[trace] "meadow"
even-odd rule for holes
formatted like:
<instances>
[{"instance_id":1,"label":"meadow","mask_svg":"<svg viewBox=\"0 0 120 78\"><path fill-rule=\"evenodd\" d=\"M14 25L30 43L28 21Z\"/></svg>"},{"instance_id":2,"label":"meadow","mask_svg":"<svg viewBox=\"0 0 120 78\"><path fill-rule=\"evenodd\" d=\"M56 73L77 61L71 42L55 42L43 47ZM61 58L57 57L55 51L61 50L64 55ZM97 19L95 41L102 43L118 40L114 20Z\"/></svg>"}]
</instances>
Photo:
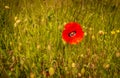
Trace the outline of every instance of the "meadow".
<instances>
[{"instance_id":1,"label":"meadow","mask_svg":"<svg viewBox=\"0 0 120 78\"><path fill-rule=\"evenodd\" d=\"M0 78L120 78L120 0L0 0ZM79 44L73 45L65 43L62 38L62 33L65 24L72 21L73 22L78 22L81 26L84 32L84 38Z\"/></svg>"}]
</instances>

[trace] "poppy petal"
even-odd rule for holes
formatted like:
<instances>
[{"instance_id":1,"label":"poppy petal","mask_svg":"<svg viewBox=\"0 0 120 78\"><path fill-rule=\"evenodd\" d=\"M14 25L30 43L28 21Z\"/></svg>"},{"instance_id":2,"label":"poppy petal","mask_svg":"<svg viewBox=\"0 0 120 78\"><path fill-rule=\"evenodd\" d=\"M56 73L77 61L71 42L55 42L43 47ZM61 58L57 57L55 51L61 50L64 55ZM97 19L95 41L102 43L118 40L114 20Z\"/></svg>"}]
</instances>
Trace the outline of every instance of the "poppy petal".
<instances>
[{"instance_id":1,"label":"poppy petal","mask_svg":"<svg viewBox=\"0 0 120 78\"><path fill-rule=\"evenodd\" d=\"M74 22L69 22L71 23L67 23L65 26L65 29L63 30L62 35L63 40L67 42L68 43L72 44L76 44L80 42L81 42L82 38L83 40L84 33L81 27L78 23Z\"/></svg>"}]
</instances>

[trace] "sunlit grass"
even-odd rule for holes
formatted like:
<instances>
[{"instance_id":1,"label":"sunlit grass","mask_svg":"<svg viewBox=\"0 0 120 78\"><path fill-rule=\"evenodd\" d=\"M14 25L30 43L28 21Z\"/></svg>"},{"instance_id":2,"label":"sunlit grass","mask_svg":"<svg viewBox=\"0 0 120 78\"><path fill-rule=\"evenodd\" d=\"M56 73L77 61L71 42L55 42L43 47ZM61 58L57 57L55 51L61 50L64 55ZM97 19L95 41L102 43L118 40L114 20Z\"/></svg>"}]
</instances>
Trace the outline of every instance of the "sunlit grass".
<instances>
[{"instance_id":1,"label":"sunlit grass","mask_svg":"<svg viewBox=\"0 0 120 78\"><path fill-rule=\"evenodd\" d=\"M120 50L119 46L120 46L119 40L120 36L120 23L119 21L120 17L119 12L120 14L120 0L115 0L112 1L108 0L102 0L100 1L96 0L92 1L82 0L67 0L63 1L59 0L55 1L51 0L52 1L46 0L34 0L36 1L28 0L23 0L15 1L13 0L9 1L5 0L1 0L0 3L1 10L0 11L0 68L0 78L43 78L49 77L52 78L97 78L95 77L104 78L119 78L120 70ZM80 44L74 45L66 44L62 39L61 35L65 24L72 21L80 23L85 33L84 38Z\"/></svg>"}]
</instances>

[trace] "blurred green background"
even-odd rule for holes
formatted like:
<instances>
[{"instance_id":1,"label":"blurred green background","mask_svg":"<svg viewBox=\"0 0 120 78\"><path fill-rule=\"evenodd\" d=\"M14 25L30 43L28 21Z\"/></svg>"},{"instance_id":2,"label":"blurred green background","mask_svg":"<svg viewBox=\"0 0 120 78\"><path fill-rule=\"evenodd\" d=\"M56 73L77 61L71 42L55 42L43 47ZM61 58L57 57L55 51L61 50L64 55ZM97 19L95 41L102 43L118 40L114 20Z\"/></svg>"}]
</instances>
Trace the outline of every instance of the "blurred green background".
<instances>
[{"instance_id":1,"label":"blurred green background","mask_svg":"<svg viewBox=\"0 0 120 78\"><path fill-rule=\"evenodd\" d=\"M47 78L45 77L52 78L120 78L120 0L0 0L0 78ZM80 23L82 27L85 34L84 38L83 38L82 42L76 45L65 44L62 39L61 35L65 24L72 21Z\"/></svg>"}]
</instances>

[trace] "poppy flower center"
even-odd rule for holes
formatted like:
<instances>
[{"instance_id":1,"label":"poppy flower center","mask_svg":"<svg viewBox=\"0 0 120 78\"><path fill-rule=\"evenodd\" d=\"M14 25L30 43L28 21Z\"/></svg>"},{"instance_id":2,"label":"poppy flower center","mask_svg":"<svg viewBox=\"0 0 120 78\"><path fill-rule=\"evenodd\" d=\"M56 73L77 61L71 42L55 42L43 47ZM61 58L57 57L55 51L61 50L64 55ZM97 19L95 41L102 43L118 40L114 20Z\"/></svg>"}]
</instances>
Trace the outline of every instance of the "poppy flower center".
<instances>
[{"instance_id":1,"label":"poppy flower center","mask_svg":"<svg viewBox=\"0 0 120 78\"><path fill-rule=\"evenodd\" d=\"M73 31L69 33L68 36L70 37L74 37L76 35L76 31Z\"/></svg>"}]
</instances>

